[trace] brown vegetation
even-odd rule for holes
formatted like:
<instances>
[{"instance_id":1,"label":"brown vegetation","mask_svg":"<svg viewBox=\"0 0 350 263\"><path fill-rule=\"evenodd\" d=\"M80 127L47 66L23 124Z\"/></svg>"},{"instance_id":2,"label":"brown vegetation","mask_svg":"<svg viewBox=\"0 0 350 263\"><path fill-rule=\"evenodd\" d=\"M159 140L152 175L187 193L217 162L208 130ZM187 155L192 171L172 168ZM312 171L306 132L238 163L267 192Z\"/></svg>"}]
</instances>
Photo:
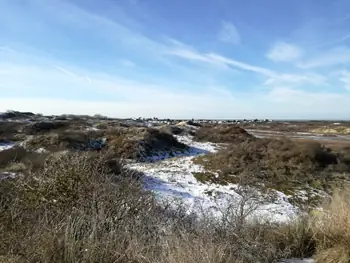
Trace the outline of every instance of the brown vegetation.
<instances>
[{"instance_id":1,"label":"brown vegetation","mask_svg":"<svg viewBox=\"0 0 350 263\"><path fill-rule=\"evenodd\" d=\"M161 126L160 130L170 134L177 135L191 135L191 136L195 135L195 129L190 127L184 126L168 125L166 125L162 127Z\"/></svg>"},{"instance_id":2,"label":"brown vegetation","mask_svg":"<svg viewBox=\"0 0 350 263\"><path fill-rule=\"evenodd\" d=\"M161 154L166 152L170 152L183 151L187 149L187 146L177 141L172 135L160 130L148 128L121 128L117 129L114 129L106 133L107 143L107 147L115 153L115 156L128 159L146 160L153 155Z\"/></svg>"},{"instance_id":3,"label":"brown vegetation","mask_svg":"<svg viewBox=\"0 0 350 263\"><path fill-rule=\"evenodd\" d=\"M0 141L5 141L3 142L10 141L14 141L22 139L19 135L21 133L24 126L24 123L16 122L9 122L3 121L5 122L0 122Z\"/></svg>"},{"instance_id":4,"label":"brown vegetation","mask_svg":"<svg viewBox=\"0 0 350 263\"><path fill-rule=\"evenodd\" d=\"M57 133L50 133L33 136L24 143L28 149L35 150L41 148L51 151L72 150L93 150L100 149L105 145L102 141L101 135L97 132L89 131L65 131Z\"/></svg>"},{"instance_id":5,"label":"brown vegetation","mask_svg":"<svg viewBox=\"0 0 350 263\"><path fill-rule=\"evenodd\" d=\"M28 175L0 181L0 240L0 261L17 263L52 262L104 262L109 263L120 262L141 263L156 262L191 263L272 262L278 258L293 257L309 257L315 252L317 263L342 262L349 262L350 232L350 209L348 192L335 195L332 202L325 207L324 211L311 217L307 217L281 225L268 225L248 222L244 220L247 215L236 210L225 210L221 220L214 220L207 216L199 219L185 213L186 208L180 205L174 210L165 205L159 206L155 201L151 193L144 191L139 176L117 164L118 169L110 170L111 160L103 155L90 155L82 154L68 154L49 158L42 169ZM251 198L248 194L244 200Z\"/></svg>"},{"instance_id":6,"label":"brown vegetation","mask_svg":"<svg viewBox=\"0 0 350 263\"><path fill-rule=\"evenodd\" d=\"M184 209L181 205L175 210L156 204L152 195L142 189L142 184L133 173L120 166L120 170L113 172L108 167L105 156L94 157L84 154L67 154L56 158L52 157L45 163L45 167L39 171L25 176L0 181L0 240L0 262L34 262L131 262L160 262L188 263L271 262L278 257L291 256L293 252L283 235L278 226L253 224L237 224L242 218L237 218L234 213L228 212L220 221L214 221L210 218L197 219L186 214Z\"/></svg>"},{"instance_id":7,"label":"brown vegetation","mask_svg":"<svg viewBox=\"0 0 350 263\"><path fill-rule=\"evenodd\" d=\"M312 228L317 245L316 262L319 263L350 263L350 195L348 189L342 191L338 191L334 194L331 202L325 205L323 213L321 212L314 216Z\"/></svg>"},{"instance_id":8,"label":"brown vegetation","mask_svg":"<svg viewBox=\"0 0 350 263\"><path fill-rule=\"evenodd\" d=\"M235 125L208 125L201 127L196 133L194 138L198 141L218 143L240 143L245 141L249 139L253 139L253 136L248 133L243 129Z\"/></svg>"},{"instance_id":9,"label":"brown vegetation","mask_svg":"<svg viewBox=\"0 0 350 263\"><path fill-rule=\"evenodd\" d=\"M204 156L197 158L196 162L204 165L208 170L219 174L220 183L237 183L242 176L249 178L248 183L264 183L265 186L281 190L289 190L296 186L305 186L310 185L327 191L336 178L348 179L350 173L349 150L346 148L339 152L334 152L330 149L324 147L316 142L297 142L286 139L255 139L231 145L217 153ZM208 177L209 182L213 180L213 177Z\"/></svg>"},{"instance_id":10,"label":"brown vegetation","mask_svg":"<svg viewBox=\"0 0 350 263\"><path fill-rule=\"evenodd\" d=\"M26 126L25 129L26 134L33 135L45 133L49 132L53 130L59 130L59 129L63 130L69 127L69 122L57 121L47 122L49 121L43 121L41 122L35 122Z\"/></svg>"},{"instance_id":11,"label":"brown vegetation","mask_svg":"<svg viewBox=\"0 0 350 263\"><path fill-rule=\"evenodd\" d=\"M12 111L8 111L4 113L2 113L0 114L0 118L5 120L10 119L14 120L32 118L36 116L35 114L31 112L26 112Z\"/></svg>"},{"instance_id":12,"label":"brown vegetation","mask_svg":"<svg viewBox=\"0 0 350 263\"><path fill-rule=\"evenodd\" d=\"M47 154L43 153L32 152L25 149L21 147L14 147L0 152L0 171L27 173L30 170L37 170L43 167Z\"/></svg>"},{"instance_id":13,"label":"brown vegetation","mask_svg":"<svg viewBox=\"0 0 350 263\"><path fill-rule=\"evenodd\" d=\"M20 132L32 134L26 143L27 149L16 147L0 152L0 171L16 172L17 177L0 180L0 262L11 263L77 262L164 263L232 263L272 262L276 259L290 257L308 257L315 254L316 263L350 263L350 197L348 192L335 193L332 201L325 206L323 211L311 216L306 216L281 225L252 223L246 220L253 207L247 213L242 208L253 197L243 191L241 204L226 208L220 221L205 214L200 218L186 213L186 206L160 205L151 194L143 189L139 174L126 169L116 158L129 158L143 160L155 154L187 150L186 145L178 142L171 134L184 131L184 127L168 131L108 124L100 126L101 131L83 131L78 120L76 125L27 125L25 129L23 123L0 123L0 137L4 140L15 140ZM261 185L290 193L294 188L307 187L330 190L338 180L342 183L349 180L350 168L350 147L345 147L333 150L311 141L294 141L286 139L256 139L239 127L231 125L208 125L197 129L195 140L228 144L225 148L217 153L199 157L195 161L203 165L209 172L193 174L199 181L222 184L239 182L243 188L248 184ZM102 152L81 152L81 150L100 149L93 146L93 142L102 142L102 138L106 138L106 149ZM69 150L80 153L55 154L31 152L39 148L44 148L51 151Z\"/></svg>"},{"instance_id":14,"label":"brown vegetation","mask_svg":"<svg viewBox=\"0 0 350 263\"><path fill-rule=\"evenodd\" d=\"M333 128L335 133L342 134L344 130L348 129L350 126L350 121L272 121L274 122L260 123L243 123L239 126L245 129L255 129L271 131L288 132L308 132L323 133L324 130L329 129L333 134Z\"/></svg>"}]
</instances>

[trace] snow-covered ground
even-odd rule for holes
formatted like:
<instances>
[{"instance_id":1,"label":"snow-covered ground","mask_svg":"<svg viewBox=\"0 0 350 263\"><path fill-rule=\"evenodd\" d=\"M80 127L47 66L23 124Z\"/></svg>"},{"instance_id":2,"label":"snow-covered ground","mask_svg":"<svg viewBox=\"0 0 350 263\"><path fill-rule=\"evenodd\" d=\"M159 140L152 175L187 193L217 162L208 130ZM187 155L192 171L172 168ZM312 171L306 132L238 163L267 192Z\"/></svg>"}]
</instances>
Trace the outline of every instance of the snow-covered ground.
<instances>
[{"instance_id":1,"label":"snow-covered ground","mask_svg":"<svg viewBox=\"0 0 350 263\"><path fill-rule=\"evenodd\" d=\"M159 198L167 200L179 200L188 207L188 212L209 212L218 217L224 209L228 207L238 207L241 202L242 198L239 193L240 186L232 184L223 185L208 183L202 183L196 180L193 173L206 171L202 166L193 163L193 158L196 156L217 151L220 147L219 144L195 142L188 136L176 136L179 141L188 145L190 149L187 155L177 156L173 158L164 158L158 161L149 163L130 163L129 167L145 174L144 179L146 188L153 190ZM252 205L257 206L251 217L274 222L284 222L289 220L297 214L297 209L290 204L287 197L282 193L276 191L274 201L264 201L262 194L256 203L250 203L249 208L245 206L248 210Z\"/></svg>"},{"instance_id":2,"label":"snow-covered ground","mask_svg":"<svg viewBox=\"0 0 350 263\"><path fill-rule=\"evenodd\" d=\"M9 172L0 172L0 180L2 180L10 178L15 178L17 175L15 173Z\"/></svg>"},{"instance_id":3,"label":"snow-covered ground","mask_svg":"<svg viewBox=\"0 0 350 263\"><path fill-rule=\"evenodd\" d=\"M0 151L6 150L11 148L16 144L9 142L5 143L1 143L0 141Z\"/></svg>"},{"instance_id":4,"label":"snow-covered ground","mask_svg":"<svg viewBox=\"0 0 350 263\"><path fill-rule=\"evenodd\" d=\"M315 261L312 259L286 259L288 260L283 260L278 263L312 263Z\"/></svg>"}]
</instances>

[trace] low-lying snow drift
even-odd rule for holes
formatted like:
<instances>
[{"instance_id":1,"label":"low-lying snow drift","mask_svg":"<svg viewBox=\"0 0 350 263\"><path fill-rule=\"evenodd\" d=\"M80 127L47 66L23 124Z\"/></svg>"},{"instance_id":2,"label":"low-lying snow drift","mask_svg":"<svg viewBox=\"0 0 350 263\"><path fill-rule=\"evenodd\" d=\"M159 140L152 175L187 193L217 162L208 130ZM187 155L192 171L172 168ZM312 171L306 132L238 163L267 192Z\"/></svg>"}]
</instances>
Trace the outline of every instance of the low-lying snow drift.
<instances>
[{"instance_id":1,"label":"low-lying snow drift","mask_svg":"<svg viewBox=\"0 0 350 263\"><path fill-rule=\"evenodd\" d=\"M0 151L2 151L12 148L15 144L11 142L5 142L7 143L1 142L0 143Z\"/></svg>"},{"instance_id":2,"label":"low-lying snow drift","mask_svg":"<svg viewBox=\"0 0 350 263\"><path fill-rule=\"evenodd\" d=\"M179 141L186 144L190 147L189 156L176 157L171 159L167 159L153 163L130 163L129 167L145 174L144 179L146 188L155 192L157 196L164 200L179 200L188 207L188 213L194 212L199 215L204 212L209 213L216 217L220 217L225 208L232 207L239 209L239 205L242 204L242 195L240 195L240 186L233 184L223 185L208 183L202 183L196 180L192 173L199 172L205 172L203 167L193 163L193 158L198 155L217 151L220 145L212 143L206 143L194 142L190 136L176 136ZM249 209L254 208L249 218L255 218L272 222L285 222L296 216L297 209L290 204L286 195L280 192L275 192L273 201L269 200L262 194L252 189L252 193L255 191L254 197L246 202L244 209Z\"/></svg>"},{"instance_id":3,"label":"low-lying snow drift","mask_svg":"<svg viewBox=\"0 0 350 263\"><path fill-rule=\"evenodd\" d=\"M289 259L281 261L278 263L312 263L315 261L312 259Z\"/></svg>"}]
</instances>

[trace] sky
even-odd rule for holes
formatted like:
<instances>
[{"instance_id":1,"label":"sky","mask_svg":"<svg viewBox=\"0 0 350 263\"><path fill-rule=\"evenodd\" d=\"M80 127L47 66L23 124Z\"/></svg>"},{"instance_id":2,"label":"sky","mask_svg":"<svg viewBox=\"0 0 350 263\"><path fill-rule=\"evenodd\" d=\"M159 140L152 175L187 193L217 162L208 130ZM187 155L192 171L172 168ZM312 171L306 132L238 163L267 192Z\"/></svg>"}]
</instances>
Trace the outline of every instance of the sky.
<instances>
[{"instance_id":1,"label":"sky","mask_svg":"<svg viewBox=\"0 0 350 263\"><path fill-rule=\"evenodd\" d=\"M250 0L94 0L0 0L0 111L12 110L29 111L46 114L101 114L113 117L203 118L225 119L248 118L293 119L350 119L350 0L314 0L294 1L266 0L262 1Z\"/></svg>"}]
</instances>

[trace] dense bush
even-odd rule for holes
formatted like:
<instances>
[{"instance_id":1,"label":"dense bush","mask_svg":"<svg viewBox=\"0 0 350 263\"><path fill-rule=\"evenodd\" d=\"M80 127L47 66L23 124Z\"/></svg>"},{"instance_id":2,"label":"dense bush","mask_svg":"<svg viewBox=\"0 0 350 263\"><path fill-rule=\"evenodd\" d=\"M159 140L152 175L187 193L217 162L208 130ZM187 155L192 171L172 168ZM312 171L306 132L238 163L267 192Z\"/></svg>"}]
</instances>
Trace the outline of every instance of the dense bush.
<instances>
[{"instance_id":1,"label":"dense bush","mask_svg":"<svg viewBox=\"0 0 350 263\"><path fill-rule=\"evenodd\" d=\"M7 120L8 119L23 119L35 117L35 114L31 112L27 112L11 111L12 110L0 114L0 118Z\"/></svg>"},{"instance_id":2,"label":"dense bush","mask_svg":"<svg viewBox=\"0 0 350 263\"><path fill-rule=\"evenodd\" d=\"M101 133L93 131L63 131L63 132L43 134L38 135L34 136L26 141L25 144L28 149L35 150L41 148L51 151L70 150L99 150L106 146Z\"/></svg>"},{"instance_id":3,"label":"dense bush","mask_svg":"<svg viewBox=\"0 0 350 263\"><path fill-rule=\"evenodd\" d=\"M120 128L111 130L106 133L107 143L107 148L115 153L115 157L116 156L120 158L132 159L136 159L142 161L148 160L151 156L168 152L183 151L187 149L187 146L179 142L170 134L156 129L148 128Z\"/></svg>"},{"instance_id":4,"label":"dense bush","mask_svg":"<svg viewBox=\"0 0 350 263\"><path fill-rule=\"evenodd\" d=\"M27 173L29 169L37 170L43 167L47 154L43 153L32 152L27 150L22 147L14 147L0 152L0 170L15 172L23 172Z\"/></svg>"},{"instance_id":5,"label":"dense bush","mask_svg":"<svg viewBox=\"0 0 350 263\"><path fill-rule=\"evenodd\" d=\"M24 123L16 122L12 122L0 121L0 141L13 141L18 139L18 134L21 133L22 130L25 124Z\"/></svg>"},{"instance_id":6,"label":"dense bush","mask_svg":"<svg viewBox=\"0 0 350 263\"><path fill-rule=\"evenodd\" d=\"M257 139L253 140L247 140L243 142L235 144L231 144L226 148L217 153L201 157L195 161L202 164L212 171L219 171L221 180L229 182L237 182L237 178L244 176L250 179L246 181L250 183L257 182L263 182L265 185L273 187L281 187L294 185L304 185L313 182L315 179L321 182L320 188L327 180L331 180L336 173L350 173L350 166L348 160L348 156L343 152L334 152L330 149L324 147L316 142L310 142L302 141L298 142L285 139Z\"/></svg>"},{"instance_id":7,"label":"dense bush","mask_svg":"<svg viewBox=\"0 0 350 263\"><path fill-rule=\"evenodd\" d=\"M41 122L36 122L32 124L27 125L25 128L26 133L32 135L49 132L49 131L67 128L69 126L69 122L55 121L50 122L46 121L39 121Z\"/></svg>"},{"instance_id":8,"label":"dense bush","mask_svg":"<svg viewBox=\"0 0 350 263\"><path fill-rule=\"evenodd\" d=\"M175 138L171 135L161 131L154 129L147 129L147 131L144 136L142 142L145 147L146 155L148 155L155 151L169 151L184 150L188 147L182 143L178 142L176 138Z\"/></svg>"},{"instance_id":9,"label":"dense bush","mask_svg":"<svg viewBox=\"0 0 350 263\"><path fill-rule=\"evenodd\" d=\"M198 141L210 142L219 143L240 143L250 139L253 140L253 136L248 133L243 129L235 125L209 125L199 128L198 130L195 134L194 138Z\"/></svg>"}]
</instances>

